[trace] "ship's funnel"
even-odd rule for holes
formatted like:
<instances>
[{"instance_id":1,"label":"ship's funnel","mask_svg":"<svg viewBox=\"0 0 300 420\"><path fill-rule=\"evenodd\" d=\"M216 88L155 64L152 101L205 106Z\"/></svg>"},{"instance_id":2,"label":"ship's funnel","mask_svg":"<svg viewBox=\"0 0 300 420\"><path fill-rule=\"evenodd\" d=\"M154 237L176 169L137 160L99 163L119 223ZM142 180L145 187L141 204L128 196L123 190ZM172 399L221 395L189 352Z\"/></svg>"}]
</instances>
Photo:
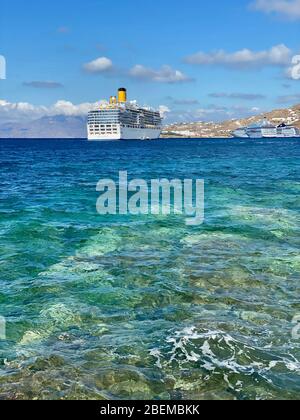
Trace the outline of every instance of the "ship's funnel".
<instances>
[{"instance_id":1,"label":"ship's funnel","mask_svg":"<svg viewBox=\"0 0 300 420\"><path fill-rule=\"evenodd\" d=\"M121 103L126 103L127 101L127 92L125 88L120 88L118 91L118 102Z\"/></svg>"},{"instance_id":2,"label":"ship's funnel","mask_svg":"<svg viewBox=\"0 0 300 420\"><path fill-rule=\"evenodd\" d=\"M111 96L110 99L110 104L113 105L117 103L117 98L115 96Z\"/></svg>"}]
</instances>

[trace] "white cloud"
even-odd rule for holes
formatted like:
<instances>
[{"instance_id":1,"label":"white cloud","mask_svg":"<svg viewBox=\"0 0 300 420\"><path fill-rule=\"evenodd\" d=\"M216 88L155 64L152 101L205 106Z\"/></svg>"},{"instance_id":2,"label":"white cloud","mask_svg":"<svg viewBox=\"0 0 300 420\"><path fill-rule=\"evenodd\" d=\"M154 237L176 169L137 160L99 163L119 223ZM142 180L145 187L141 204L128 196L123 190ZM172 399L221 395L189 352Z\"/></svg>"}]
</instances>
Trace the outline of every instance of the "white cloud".
<instances>
[{"instance_id":1,"label":"white cloud","mask_svg":"<svg viewBox=\"0 0 300 420\"><path fill-rule=\"evenodd\" d=\"M168 107L164 105L160 105L159 107L159 111L162 117L165 118L171 111Z\"/></svg>"},{"instance_id":2,"label":"white cloud","mask_svg":"<svg viewBox=\"0 0 300 420\"><path fill-rule=\"evenodd\" d=\"M83 65L83 69L87 72L92 74L96 74L107 73L115 75L115 76L130 77L138 80L151 82L166 83L172 84L176 83L189 82L193 80L182 72L174 69L170 66L166 65L157 70L138 64L130 69L126 69L116 68L113 63L112 60L106 57L100 57L92 61Z\"/></svg>"},{"instance_id":3,"label":"white cloud","mask_svg":"<svg viewBox=\"0 0 300 420\"><path fill-rule=\"evenodd\" d=\"M103 100L95 103L91 103L87 102L79 104L73 104L72 102L64 100L59 100L54 104L49 106L35 105L25 102L12 103L5 100L0 100L0 122L7 122L30 121L44 117L60 116L77 117L87 117L88 112L92 109L99 107L99 105L107 102ZM171 111L166 105L159 106L159 111L164 118Z\"/></svg>"},{"instance_id":4,"label":"white cloud","mask_svg":"<svg viewBox=\"0 0 300 420\"><path fill-rule=\"evenodd\" d=\"M286 66L290 61L292 51L282 43L267 50L259 51L258 52L247 49L245 49L231 53L221 50L209 53L199 52L193 55L186 57L185 61L190 64L197 65L212 65L236 68L262 68L268 66Z\"/></svg>"},{"instance_id":5,"label":"white cloud","mask_svg":"<svg viewBox=\"0 0 300 420\"><path fill-rule=\"evenodd\" d=\"M171 67L167 65L163 66L158 70L151 69L141 65L136 65L129 71L129 75L134 78L146 81L149 81L161 83L170 83L168 84L188 82L193 80L187 76L179 70L175 70Z\"/></svg>"},{"instance_id":6,"label":"white cloud","mask_svg":"<svg viewBox=\"0 0 300 420\"><path fill-rule=\"evenodd\" d=\"M76 105L69 101L61 100L50 106L35 105L25 102L12 103L5 100L0 100L0 120L7 122L23 120L24 119L28 120L32 120L40 118L46 116L55 116L59 115L70 116L81 116L83 117L87 115L88 111L96 106L99 106L100 102L94 103L82 103Z\"/></svg>"},{"instance_id":7,"label":"white cloud","mask_svg":"<svg viewBox=\"0 0 300 420\"><path fill-rule=\"evenodd\" d=\"M293 57L292 62L292 66L288 68L286 74L288 78L295 80L300 80L300 55L297 55Z\"/></svg>"},{"instance_id":8,"label":"white cloud","mask_svg":"<svg viewBox=\"0 0 300 420\"><path fill-rule=\"evenodd\" d=\"M86 116L89 111L99 103L84 103L76 105L75 105L71 102L70 101L60 100L48 109L50 115L55 115L76 116Z\"/></svg>"},{"instance_id":9,"label":"white cloud","mask_svg":"<svg viewBox=\"0 0 300 420\"><path fill-rule=\"evenodd\" d=\"M35 105L25 102L12 103L5 100L0 100L0 122L27 121L37 119L43 117L50 116L86 117L89 110L98 106L105 101L93 103L85 102L86 103L74 104L70 101L62 100L58 101L54 104L49 106ZM168 107L164 105L160 105L158 109L163 117L170 121L197 121L201 120L208 121L215 120L215 121L233 118L238 118L242 116L248 116L253 114L259 112L259 108L253 107L242 107L238 106L226 107L216 105L212 105L206 108L201 108L193 110L172 110Z\"/></svg>"},{"instance_id":10,"label":"white cloud","mask_svg":"<svg viewBox=\"0 0 300 420\"><path fill-rule=\"evenodd\" d=\"M113 69L113 61L106 57L100 57L88 63L84 64L83 69L84 67L84 70L90 73L102 73L110 71Z\"/></svg>"},{"instance_id":11,"label":"white cloud","mask_svg":"<svg viewBox=\"0 0 300 420\"><path fill-rule=\"evenodd\" d=\"M7 114L14 113L21 115L22 114L27 115L31 114L29 115L39 114L44 112L48 109L47 108L42 106L36 106L32 105L27 102L20 102L14 103L10 102L0 99L0 116L2 116L7 113Z\"/></svg>"},{"instance_id":12,"label":"white cloud","mask_svg":"<svg viewBox=\"0 0 300 420\"><path fill-rule=\"evenodd\" d=\"M300 0L256 0L251 4L251 8L255 10L260 11L267 13L275 13L288 18L294 20L300 19Z\"/></svg>"}]
</instances>

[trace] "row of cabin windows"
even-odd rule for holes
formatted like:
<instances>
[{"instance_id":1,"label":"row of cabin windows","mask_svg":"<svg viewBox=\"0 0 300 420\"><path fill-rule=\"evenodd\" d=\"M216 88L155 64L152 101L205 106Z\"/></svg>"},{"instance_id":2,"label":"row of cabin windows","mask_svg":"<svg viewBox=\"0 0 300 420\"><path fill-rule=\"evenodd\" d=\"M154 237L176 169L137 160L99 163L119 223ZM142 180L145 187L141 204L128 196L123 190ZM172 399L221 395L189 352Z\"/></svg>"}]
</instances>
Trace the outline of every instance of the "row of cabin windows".
<instances>
[{"instance_id":1,"label":"row of cabin windows","mask_svg":"<svg viewBox=\"0 0 300 420\"><path fill-rule=\"evenodd\" d=\"M152 129L157 129L161 127L158 125L151 125L153 124L149 125L150 124L140 125L139 124L133 125L123 124L122 127L127 128L141 129L145 128Z\"/></svg>"},{"instance_id":2,"label":"row of cabin windows","mask_svg":"<svg viewBox=\"0 0 300 420\"><path fill-rule=\"evenodd\" d=\"M99 128L100 127L102 129L109 129L114 128L112 129L117 129L117 125L103 125L95 124L94 126L95 128Z\"/></svg>"},{"instance_id":3,"label":"row of cabin windows","mask_svg":"<svg viewBox=\"0 0 300 420\"><path fill-rule=\"evenodd\" d=\"M159 124L161 123L161 119L155 118L138 118L124 117L120 119L122 120L117 119L107 118L89 118L88 120L89 124L117 124L121 122L121 123L126 124L134 124L144 122L142 123L149 124Z\"/></svg>"},{"instance_id":4,"label":"row of cabin windows","mask_svg":"<svg viewBox=\"0 0 300 420\"><path fill-rule=\"evenodd\" d=\"M118 129L116 128L105 128L95 127L91 127L90 130L99 131L118 131Z\"/></svg>"},{"instance_id":5,"label":"row of cabin windows","mask_svg":"<svg viewBox=\"0 0 300 420\"><path fill-rule=\"evenodd\" d=\"M143 127L150 128L156 128L159 126L156 124L142 124L144 125L137 124L123 123L122 125L123 127L132 128L139 128ZM95 125L91 125L91 130L95 129L98 130L100 129L105 131L106 130L111 130L109 129L117 130L117 125L101 125L97 124Z\"/></svg>"},{"instance_id":6,"label":"row of cabin windows","mask_svg":"<svg viewBox=\"0 0 300 420\"><path fill-rule=\"evenodd\" d=\"M116 126L112 127L110 126L105 128L105 126L101 126L101 128L98 126L94 126L96 127L91 127L90 130L91 134L117 134L118 132L118 130Z\"/></svg>"},{"instance_id":7,"label":"row of cabin windows","mask_svg":"<svg viewBox=\"0 0 300 420\"><path fill-rule=\"evenodd\" d=\"M89 119L88 122L90 124L118 124L119 122L119 120L115 119L106 119L108 120L102 119Z\"/></svg>"}]
</instances>

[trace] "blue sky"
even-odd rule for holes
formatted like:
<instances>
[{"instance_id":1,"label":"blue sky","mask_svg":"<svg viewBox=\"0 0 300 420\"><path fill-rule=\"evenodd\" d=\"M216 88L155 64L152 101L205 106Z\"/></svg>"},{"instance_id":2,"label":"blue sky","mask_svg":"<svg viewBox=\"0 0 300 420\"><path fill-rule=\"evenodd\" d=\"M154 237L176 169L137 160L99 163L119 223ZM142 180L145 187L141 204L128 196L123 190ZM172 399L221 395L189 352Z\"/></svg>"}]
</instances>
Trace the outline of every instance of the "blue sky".
<instances>
[{"instance_id":1,"label":"blue sky","mask_svg":"<svg viewBox=\"0 0 300 420\"><path fill-rule=\"evenodd\" d=\"M292 55L300 54L300 0L221 0L208 2L199 0L147 2L134 0L116 0L112 2L97 0L76 1L66 0L43 2L35 0L1 0L0 54L5 56L7 63L7 79L0 81L0 98L3 107L22 109L17 105L24 102L23 109L32 110L34 115L61 109L65 112L84 113L86 108L79 104L93 103L110 96L121 86L127 87L130 99L137 99L140 103L169 108L169 119L178 120L223 119L300 103L300 81L292 79L289 75Z\"/></svg>"}]
</instances>

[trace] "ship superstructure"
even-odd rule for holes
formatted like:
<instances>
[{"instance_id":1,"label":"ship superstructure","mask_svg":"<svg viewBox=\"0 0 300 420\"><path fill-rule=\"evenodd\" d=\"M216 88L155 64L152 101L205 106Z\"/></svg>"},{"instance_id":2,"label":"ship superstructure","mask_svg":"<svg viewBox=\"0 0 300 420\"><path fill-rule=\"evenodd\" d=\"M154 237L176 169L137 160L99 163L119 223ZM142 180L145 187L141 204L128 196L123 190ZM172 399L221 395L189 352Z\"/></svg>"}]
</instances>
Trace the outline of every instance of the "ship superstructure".
<instances>
[{"instance_id":1,"label":"ship superstructure","mask_svg":"<svg viewBox=\"0 0 300 420\"><path fill-rule=\"evenodd\" d=\"M93 141L122 140L145 140L158 139L161 133L162 127L162 118L159 112L152 109L139 107L136 103L127 101L127 92L125 88L120 88L118 92L118 97L112 96L108 103L103 104L95 109L90 111L88 115L88 140Z\"/></svg>"},{"instance_id":2,"label":"ship superstructure","mask_svg":"<svg viewBox=\"0 0 300 420\"><path fill-rule=\"evenodd\" d=\"M278 135L280 137L285 137L289 138L300 137L300 132L299 128L289 125L283 123L277 127Z\"/></svg>"}]
</instances>

